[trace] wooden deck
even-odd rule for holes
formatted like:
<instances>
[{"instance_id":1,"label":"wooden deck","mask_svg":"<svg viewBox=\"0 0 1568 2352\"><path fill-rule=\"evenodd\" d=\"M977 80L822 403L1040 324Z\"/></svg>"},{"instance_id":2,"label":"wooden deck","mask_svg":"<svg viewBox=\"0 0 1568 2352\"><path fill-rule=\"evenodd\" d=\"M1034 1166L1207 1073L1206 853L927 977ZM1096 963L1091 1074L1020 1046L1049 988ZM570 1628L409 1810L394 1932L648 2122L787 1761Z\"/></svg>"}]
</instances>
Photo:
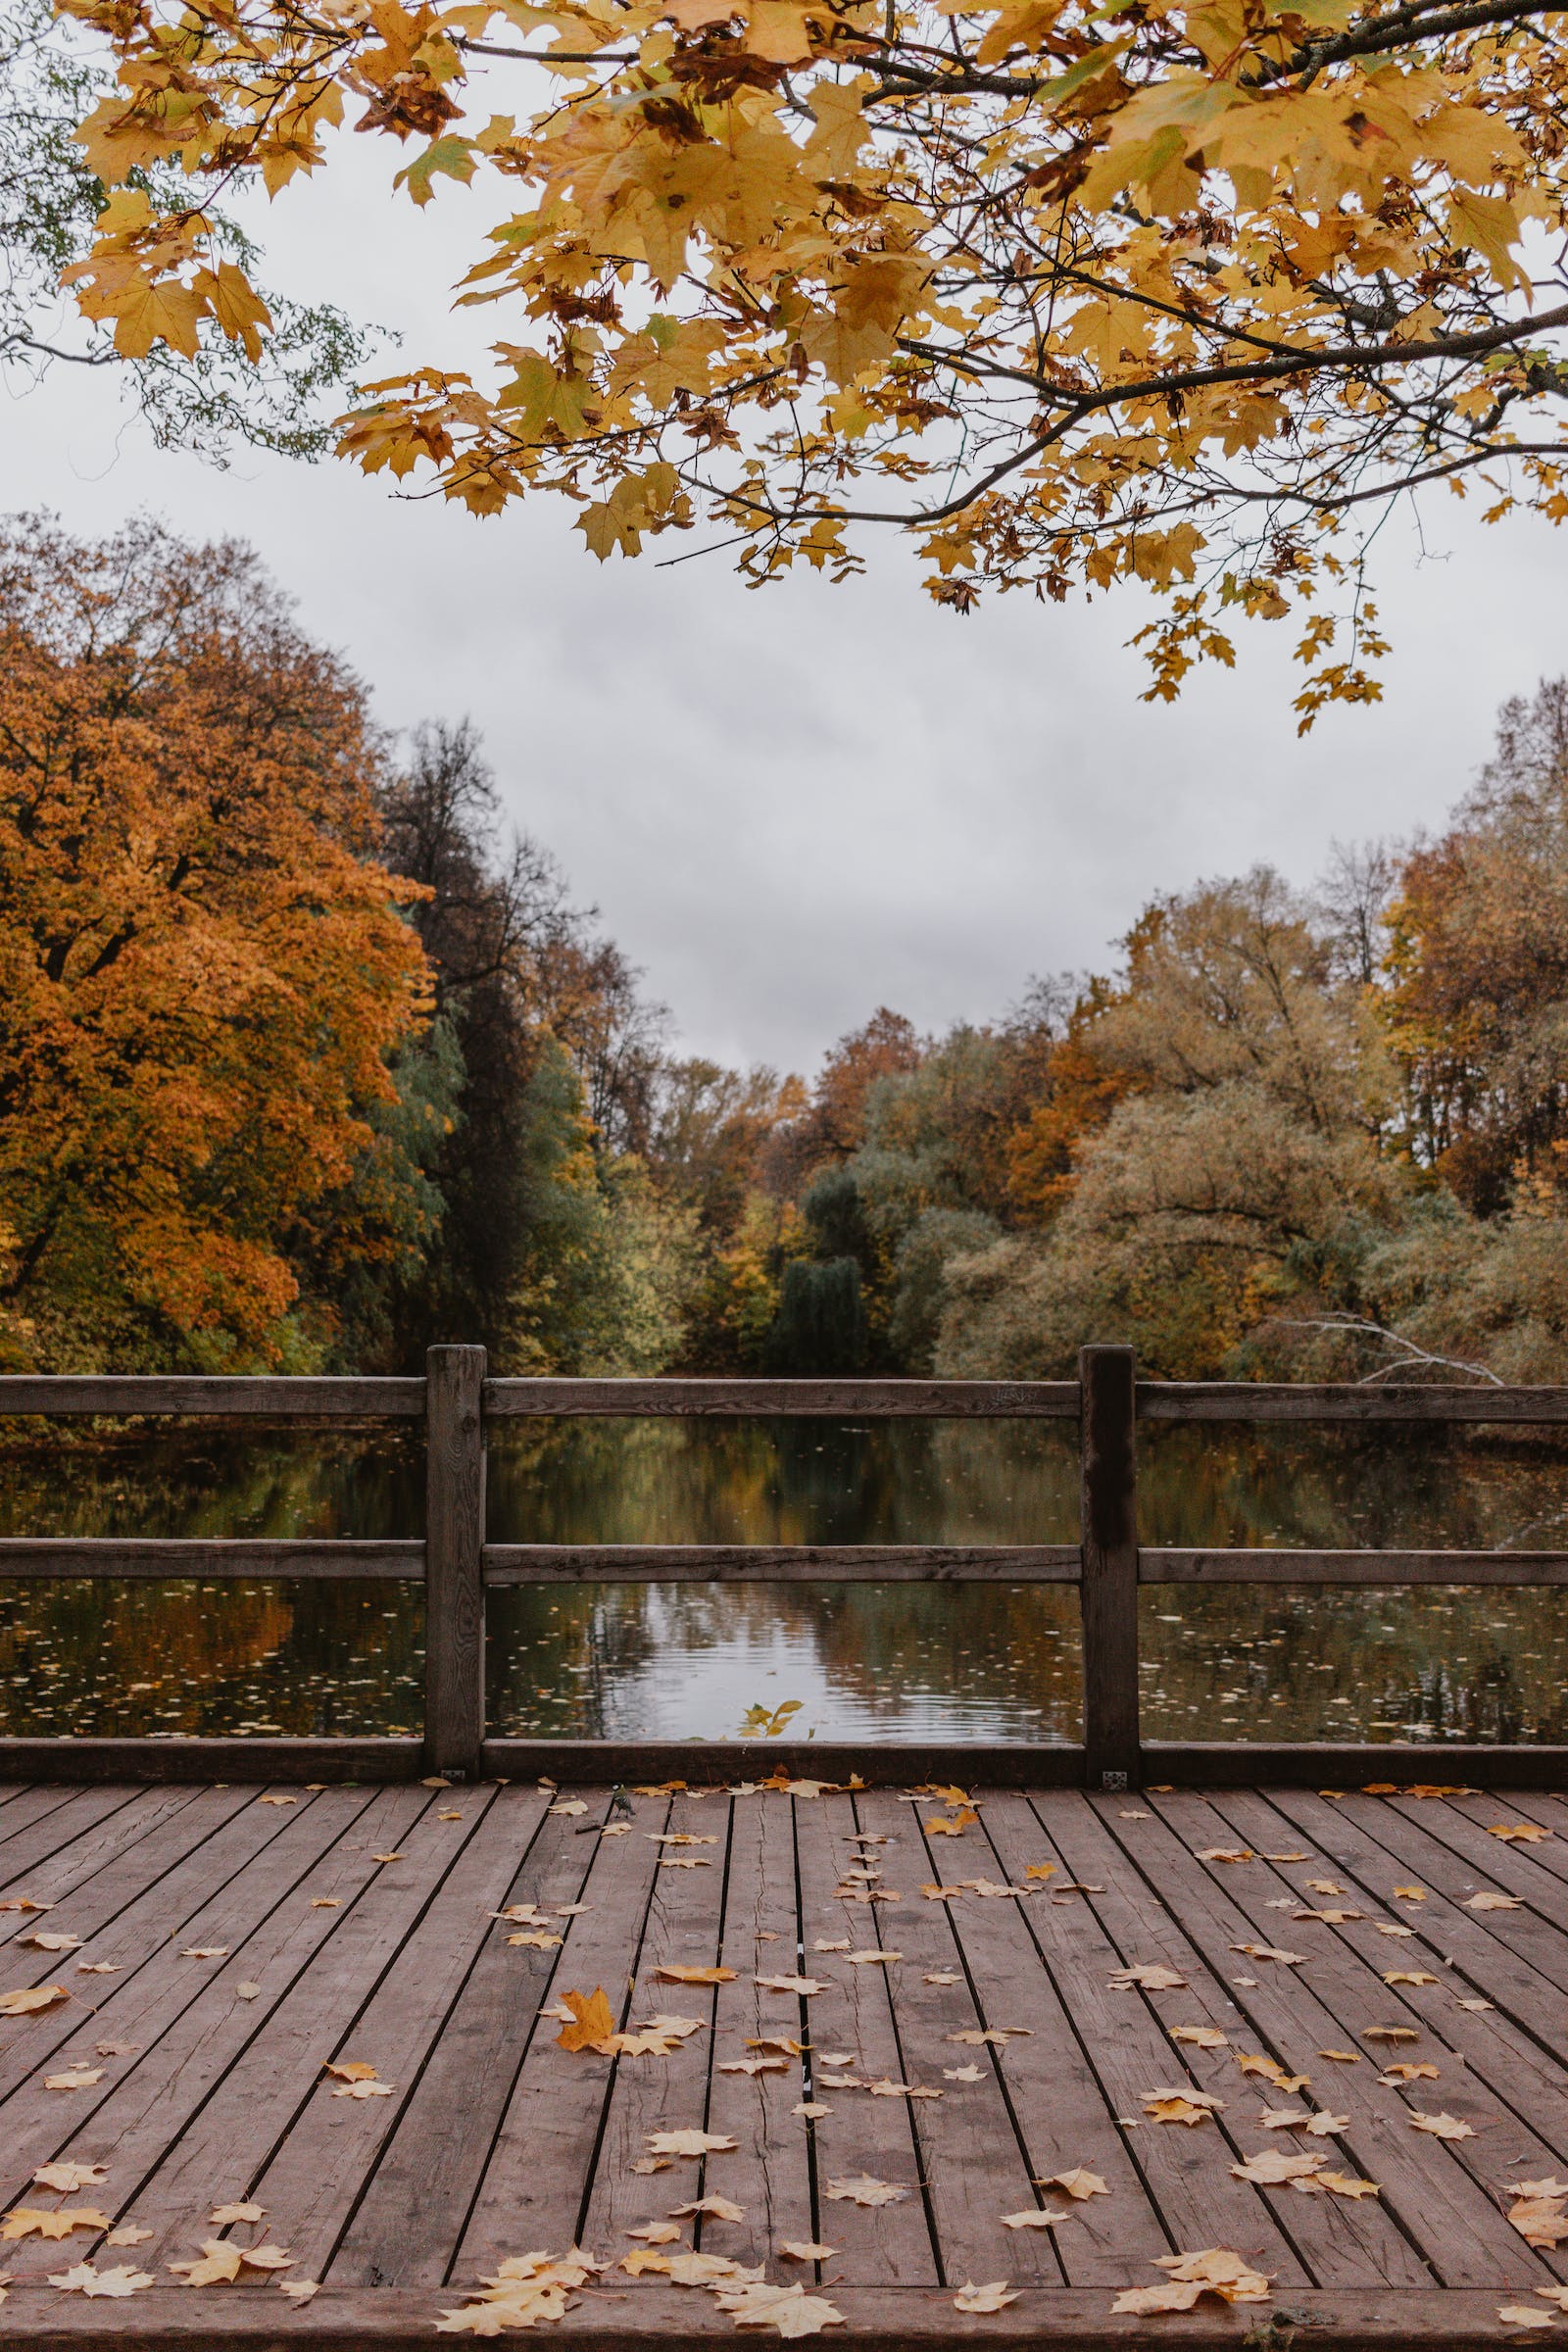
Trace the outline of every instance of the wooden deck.
<instances>
[{"instance_id":1,"label":"wooden deck","mask_svg":"<svg viewBox=\"0 0 1568 2352\"><path fill-rule=\"evenodd\" d=\"M714 2336L755 2341L707 2290L618 2267L644 2229L702 2196L725 2199L741 2218L682 2217L682 2244L823 2295L843 2318L823 2338L850 2345L1253 2343L1493 2345L1519 2333L1497 2312L1527 2302L1568 2327L1540 2291L1568 2283L1568 2246L1534 2249L1507 2220L1511 2181L1568 2178L1568 1803L1541 1794L1329 1798L1297 1788L1121 1796L991 1790L961 1836L931 1833L942 1806L895 1792L642 1791L605 1837L606 1791L471 1787L19 1787L0 1792L0 1992L59 1984L70 1999L0 2023L0 2206L92 2208L139 2238L108 2245L99 2227L0 2247L12 2278L0 2325L6 2346L374 2346L425 2340L506 2258L581 2247L609 2265L537 2333L607 2351ZM1163 2282L1158 2256L1227 2247L1270 2277L1270 2301L1149 2317L1112 2316L1118 2290ZM618 2029L663 2014L698 2020L660 2055L568 2053L553 2014L564 1993L604 1986ZM286 2249L293 2268L189 2288L170 2270L215 2239ZM1338 2179L1377 2182L1379 2195L1254 2185L1234 2171L1260 2152L1322 2155ZM140 2266L156 2285L114 2300L48 2285L77 2263ZM734 2147L640 2172L654 2134L695 2128ZM1219 2101L1199 2125L1154 2121L1148 2094L1180 2085ZM63 2162L104 2167L105 2180L64 2195L32 2184L36 2167ZM1021 2290L991 2317L954 2307L966 2280ZM1266 2107L1343 2118L1324 2135L1261 2127ZM843 2199L833 2184L866 2176L904 2192L881 2206ZM1310 2078L1295 2098L1237 2063L1246 2054ZM325 2066L357 2060L390 2090L353 2097ZM1078 2200L1043 2183L1081 2169L1106 2190ZM250 2200L265 2222L213 2225L218 2206ZM1378 2077L1391 2061L1438 2070L1405 2085ZM1005 2228L1003 2217L1060 2210L1059 2226ZM1415 2128L1417 2114L1458 2118L1464 2137ZM673 1968L726 1971L713 1986L660 1976ZM1546 1832L1533 1843L1491 1836L1499 1822ZM820 1991L768 1990L767 1977L811 1979ZM1237 1951L1250 1943L1303 1955L1298 1965ZM1154 1967L1152 1986L1117 1985L1118 1971ZM26 1941L37 1933L81 1938L63 1952ZM322 2282L295 2304L277 2278ZM1518 1907L1470 1907L1487 1890ZM826 2242L821 2262L784 2251Z\"/></svg>"}]
</instances>

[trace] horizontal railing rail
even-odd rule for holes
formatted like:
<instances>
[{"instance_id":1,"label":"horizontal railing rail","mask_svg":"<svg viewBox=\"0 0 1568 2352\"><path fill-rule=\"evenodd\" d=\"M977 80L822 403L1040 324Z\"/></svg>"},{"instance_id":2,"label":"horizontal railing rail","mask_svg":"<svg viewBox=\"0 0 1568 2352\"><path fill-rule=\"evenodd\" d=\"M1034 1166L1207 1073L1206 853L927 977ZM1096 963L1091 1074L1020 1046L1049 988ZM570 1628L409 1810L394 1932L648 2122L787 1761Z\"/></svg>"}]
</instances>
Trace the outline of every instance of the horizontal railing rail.
<instances>
[{"instance_id":1,"label":"horizontal railing rail","mask_svg":"<svg viewBox=\"0 0 1568 2352\"><path fill-rule=\"evenodd\" d=\"M1078 1380L1029 1383L877 1380L487 1378L481 1348L431 1348L425 1379L15 1375L0 1377L0 1415L423 1422L426 1535L407 1540L17 1537L0 1539L0 1579L396 1579L424 1587L425 1703L423 1739L0 1739L0 1773L59 1771L72 1777L321 1772L331 1761L358 1778L535 1772L594 1779L712 1771L719 1760L759 1755L821 1778L877 1765L900 1778L929 1773L1116 1788L1163 1774L1199 1782L1443 1768L1568 1786L1568 1747L1145 1741L1139 1724L1138 1592L1147 1585L1558 1587L1568 1585L1568 1550L1157 1547L1138 1543L1136 1435L1139 1422L1568 1425L1568 1388L1300 1386L1137 1381L1130 1348L1086 1347ZM487 1737L484 1706L485 1593L493 1588L646 1581L694 1584L857 1582L1073 1585L1079 1592L1083 1641L1083 1735L1080 1742L892 1744L874 1751L831 1741L688 1742L562 1741ZM1080 1541L1064 1544L495 1544L485 1540L486 1422L590 1417L1072 1420L1080 1441Z\"/></svg>"}]
</instances>

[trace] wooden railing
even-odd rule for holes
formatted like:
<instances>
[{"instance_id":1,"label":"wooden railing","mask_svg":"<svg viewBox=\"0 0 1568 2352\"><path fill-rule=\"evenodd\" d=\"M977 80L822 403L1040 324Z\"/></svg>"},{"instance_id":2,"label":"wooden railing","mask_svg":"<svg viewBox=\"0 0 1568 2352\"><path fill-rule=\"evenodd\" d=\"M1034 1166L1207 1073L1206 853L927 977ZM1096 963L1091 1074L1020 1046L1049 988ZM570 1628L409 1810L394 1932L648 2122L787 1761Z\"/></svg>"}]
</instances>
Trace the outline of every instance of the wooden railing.
<instances>
[{"instance_id":1,"label":"wooden railing","mask_svg":"<svg viewBox=\"0 0 1568 2352\"><path fill-rule=\"evenodd\" d=\"M1568 1388L1319 1386L1138 1382L1130 1348L1085 1347L1076 1382L1007 1383L909 1380L488 1379L480 1347L432 1348L425 1379L0 1376L0 1415L424 1420L427 1532L423 1541L0 1538L0 1578L406 1578L425 1585L424 1739L0 1739L0 1774L188 1778L212 1772L299 1779L320 1769L362 1777L546 1773L591 1781L732 1775L740 1743L581 1741L486 1738L484 1715L485 1589L525 1583L892 1581L1075 1584L1084 1634L1082 1742L850 1745L834 1741L760 1740L746 1750L820 1778L942 1778L1122 1788L1156 1779L1204 1783L1427 1773L1568 1787L1568 1747L1144 1741L1139 1725L1138 1591L1154 1584L1558 1586L1568 1584L1568 1552L1169 1548L1138 1544L1136 1440L1138 1422L1568 1424ZM1078 1544L964 1545L494 1544L485 1540L486 1423L503 1418L603 1417L1006 1418L1075 1420L1081 1447L1081 1525Z\"/></svg>"}]
</instances>

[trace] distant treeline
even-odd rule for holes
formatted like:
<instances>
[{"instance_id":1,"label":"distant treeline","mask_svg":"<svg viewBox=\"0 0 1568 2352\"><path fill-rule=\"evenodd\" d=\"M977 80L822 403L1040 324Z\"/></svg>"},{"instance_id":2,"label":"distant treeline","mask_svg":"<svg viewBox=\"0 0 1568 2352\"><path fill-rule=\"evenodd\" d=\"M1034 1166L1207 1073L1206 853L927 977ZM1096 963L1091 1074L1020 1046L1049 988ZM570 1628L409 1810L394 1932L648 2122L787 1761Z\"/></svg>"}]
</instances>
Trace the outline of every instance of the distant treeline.
<instances>
[{"instance_id":1,"label":"distant treeline","mask_svg":"<svg viewBox=\"0 0 1568 2352\"><path fill-rule=\"evenodd\" d=\"M1133 923L1110 974L1041 980L997 1023L927 1038L886 1007L830 1051L814 1082L673 1055L664 1013L538 844L502 837L495 786L471 729L432 722L403 751L373 723L363 688L336 657L310 642L247 550L185 545L148 521L93 547L27 517L0 529L0 1368L407 1369L436 1338L479 1338L504 1372L886 1371L1020 1378L1063 1372L1084 1338L1127 1338L1156 1376L1568 1379L1568 680L1503 710L1494 757L1438 839L1341 851L1307 893L1263 869L1156 900Z\"/></svg>"}]
</instances>

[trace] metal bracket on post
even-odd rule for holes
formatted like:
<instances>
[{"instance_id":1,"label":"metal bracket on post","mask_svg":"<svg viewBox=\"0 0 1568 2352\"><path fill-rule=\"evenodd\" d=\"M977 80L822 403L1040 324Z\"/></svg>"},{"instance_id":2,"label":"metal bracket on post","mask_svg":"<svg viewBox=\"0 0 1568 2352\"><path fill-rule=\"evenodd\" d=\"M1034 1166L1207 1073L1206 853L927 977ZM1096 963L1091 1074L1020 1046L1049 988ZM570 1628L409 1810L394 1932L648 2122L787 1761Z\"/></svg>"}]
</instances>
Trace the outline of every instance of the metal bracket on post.
<instances>
[{"instance_id":1,"label":"metal bracket on post","mask_svg":"<svg viewBox=\"0 0 1568 2352\"><path fill-rule=\"evenodd\" d=\"M478 1777L484 1733L484 1605L482 1559L485 1531L485 1443L481 1408L487 1352L478 1346L442 1346L427 1350L426 1395L425 1683L424 1756L428 1770L457 1780Z\"/></svg>"},{"instance_id":2,"label":"metal bracket on post","mask_svg":"<svg viewBox=\"0 0 1568 2352\"><path fill-rule=\"evenodd\" d=\"M1141 1778L1138 1672L1138 1555L1135 1432L1135 1356L1131 1347L1090 1345L1080 1350L1081 1413L1081 1590L1085 1770L1088 1788L1120 1791L1139 1785Z\"/></svg>"}]
</instances>

